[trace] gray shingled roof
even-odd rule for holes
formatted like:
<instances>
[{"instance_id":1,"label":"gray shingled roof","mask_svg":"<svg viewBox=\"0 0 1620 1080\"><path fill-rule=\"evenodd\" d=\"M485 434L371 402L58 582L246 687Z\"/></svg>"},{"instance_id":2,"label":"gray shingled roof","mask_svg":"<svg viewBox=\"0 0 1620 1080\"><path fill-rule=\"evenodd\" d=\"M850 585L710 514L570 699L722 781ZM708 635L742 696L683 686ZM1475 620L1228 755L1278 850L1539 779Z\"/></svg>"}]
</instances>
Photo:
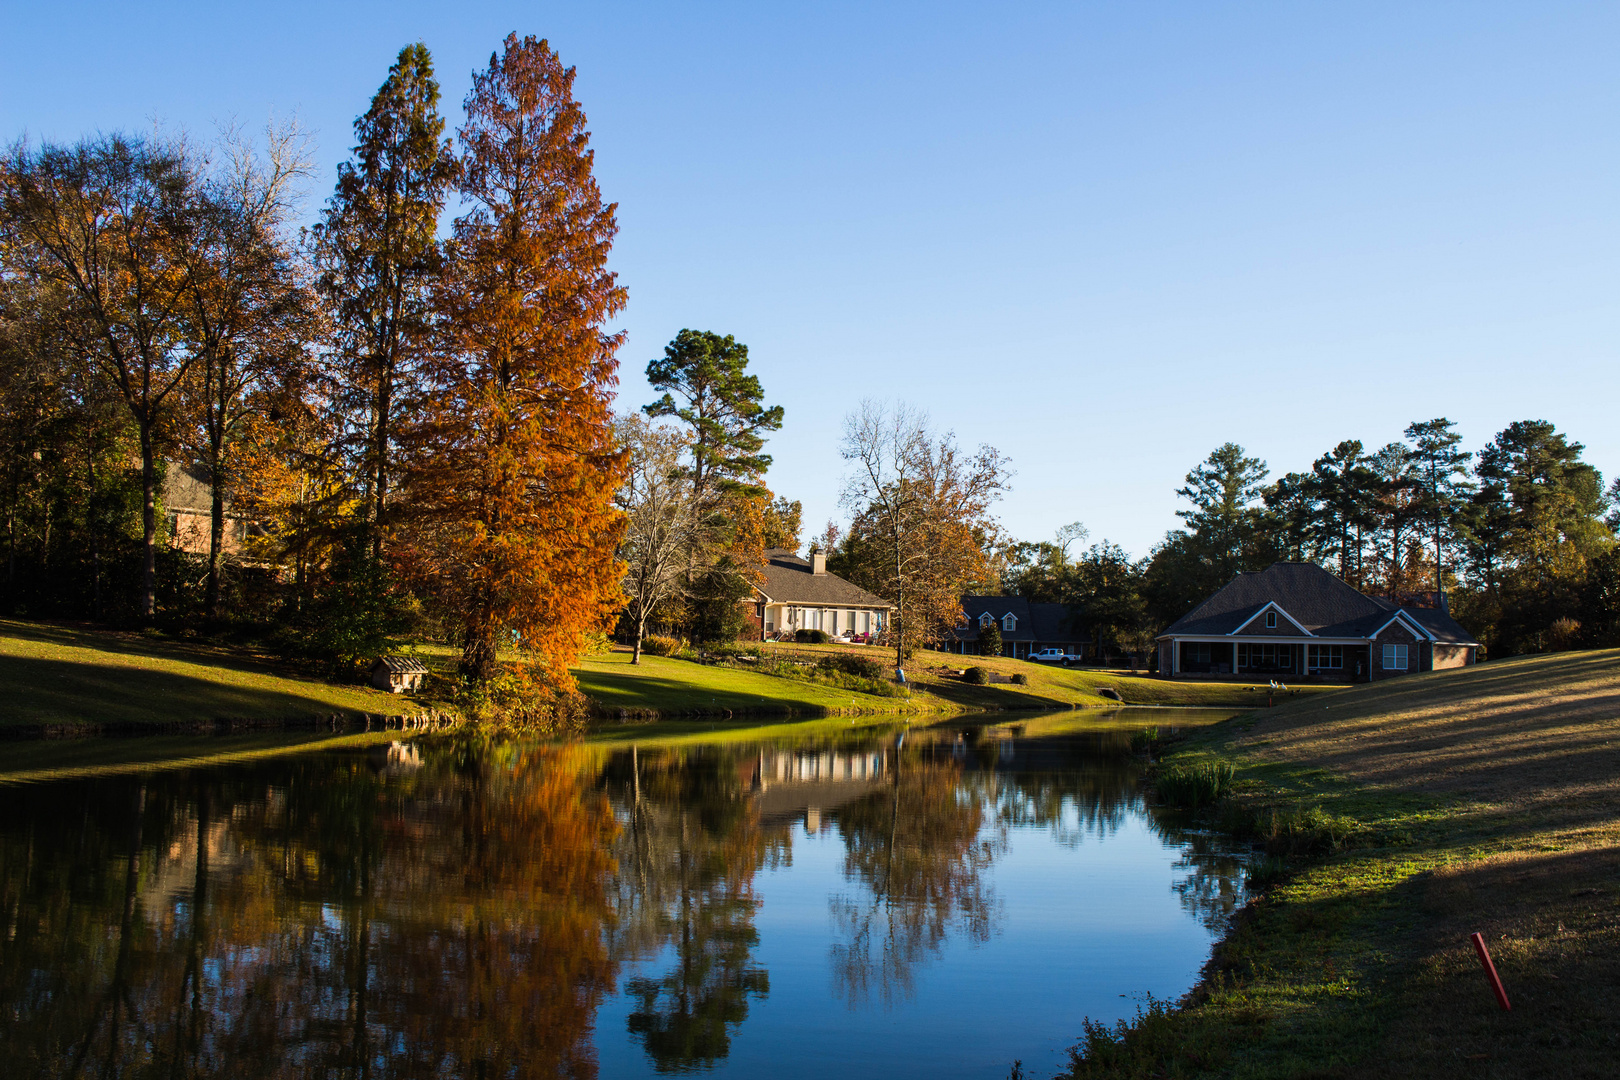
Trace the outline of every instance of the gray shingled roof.
<instances>
[{"instance_id":1,"label":"gray shingled roof","mask_svg":"<svg viewBox=\"0 0 1620 1080\"><path fill-rule=\"evenodd\" d=\"M883 599L832 573L814 574L810 562L782 549L771 549L766 552L767 562L764 568L764 582L761 590L768 602L810 606L821 605L889 609L893 606Z\"/></svg>"},{"instance_id":2,"label":"gray shingled roof","mask_svg":"<svg viewBox=\"0 0 1620 1080\"><path fill-rule=\"evenodd\" d=\"M1269 603L1276 603L1285 613L1314 635L1325 637L1365 637L1376 631L1398 611L1403 612L1444 643L1475 644L1470 635L1446 613L1432 608L1399 607L1385 599L1364 594L1313 563L1278 562L1263 571L1243 573L1165 630L1161 636L1230 635Z\"/></svg>"},{"instance_id":3,"label":"gray shingled roof","mask_svg":"<svg viewBox=\"0 0 1620 1080\"><path fill-rule=\"evenodd\" d=\"M979 633L978 620L987 611L999 621L1009 612L1016 618L1016 630L1009 632L1003 630L1003 640L1051 643L1089 643L1090 635L1074 625L1070 606L1057 603L1032 603L1020 597L981 595L970 594L963 597L963 610L969 624L956 630L956 639L964 641L977 641Z\"/></svg>"}]
</instances>

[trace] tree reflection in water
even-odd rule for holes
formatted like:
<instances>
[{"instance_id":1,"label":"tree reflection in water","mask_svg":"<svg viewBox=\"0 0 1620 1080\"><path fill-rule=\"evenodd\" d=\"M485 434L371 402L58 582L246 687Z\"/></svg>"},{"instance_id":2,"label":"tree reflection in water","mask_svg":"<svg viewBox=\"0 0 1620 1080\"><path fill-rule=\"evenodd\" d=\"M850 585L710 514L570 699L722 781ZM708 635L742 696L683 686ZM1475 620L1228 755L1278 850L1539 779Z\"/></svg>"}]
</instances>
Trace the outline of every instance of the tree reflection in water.
<instances>
[{"instance_id":1,"label":"tree reflection in water","mask_svg":"<svg viewBox=\"0 0 1620 1080\"><path fill-rule=\"evenodd\" d=\"M931 745L896 752L887 788L836 810L832 819L845 845L844 874L864 888L864 895L832 897L832 917L846 939L831 948L834 985L852 1009L876 997L886 1003L912 994L916 969L939 950L952 931L973 942L989 939L1000 906L983 873L1006 846L1005 829L986 827L986 793L963 786L961 764Z\"/></svg>"},{"instance_id":2,"label":"tree reflection in water","mask_svg":"<svg viewBox=\"0 0 1620 1080\"><path fill-rule=\"evenodd\" d=\"M791 866L794 826L801 821L841 848L843 887L831 899L833 1000L888 1005L914 994L920 971L953 941L979 943L996 936L1003 914L991 873L1016 831L1043 830L1064 847L1118 832L1143 805L1125 731L1033 738L1007 725L802 743L611 752L466 740L297 756L255 765L0 790L0 1072L17 1077L595 1077L597 1009L629 965L627 1027L603 1037L635 1040L660 1073L716 1067L772 983L759 960L760 872ZM1240 896L1241 860L1173 815L1149 807L1152 828L1182 852L1173 886L1190 914L1216 926Z\"/></svg>"},{"instance_id":3,"label":"tree reflection in water","mask_svg":"<svg viewBox=\"0 0 1620 1080\"><path fill-rule=\"evenodd\" d=\"M610 914L603 885L617 828L604 798L588 789L587 761L575 750L485 749L437 758L435 766L392 777L351 756L292 761L197 788L185 774L57 786L50 801L18 788L0 791L7 826L0 838L0 907L7 931L0 947L0 1006L10 1018L0 1041L8 1076L595 1076L591 1025L598 1002L615 980L602 926Z\"/></svg>"},{"instance_id":4,"label":"tree reflection in water","mask_svg":"<svg viewBox=\"0 0 1620 1080\"><path fill-rule=\"evenodd\" d=\"M758 807L746 798L735 753L715 750L656 753L648 757L635 748L609 764L608 783L621 799L623 828L616 852L617 955L630 959L651 956L667 944L673 947L674 963L662 977L628 979L625 991L637 1001L627 1023L659 1072L684 1071L713 1065L728 1056L732 1032L748 1017L749 1000L769 993L769 974L751 961L759 937L753 921L760 902L753 886L759 868L787 860L787 836L768 837L760 826Z\"/></svg>"}]
</instances>

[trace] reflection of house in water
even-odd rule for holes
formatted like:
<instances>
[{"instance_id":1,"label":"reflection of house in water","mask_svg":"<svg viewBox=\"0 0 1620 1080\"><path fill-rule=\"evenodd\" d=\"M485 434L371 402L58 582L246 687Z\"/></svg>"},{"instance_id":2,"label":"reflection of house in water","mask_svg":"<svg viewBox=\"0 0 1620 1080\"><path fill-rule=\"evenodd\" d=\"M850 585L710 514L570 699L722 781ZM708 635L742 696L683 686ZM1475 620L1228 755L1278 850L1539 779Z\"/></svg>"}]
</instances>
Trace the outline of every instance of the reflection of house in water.
<instances>
[{"instance_id":1,"label":"reflection of house in water","mask_svg":"<svg viewBox=\"0 0 1620 1080\"><path fill-rule=\"evenodd\" d=\"M758 802L761 824L769 828L804 820L808 832L820 831L824 813L881 789L890 762L887 749L807 751L780 751L766 748L753 757L739 760L738 773L746 793Z\"/></svg>"},{"instance_id":2,"label":"reflection of house in water","mask_svg":"<svg viewBox=\"0 0 1620 1080\"><path fill-rule=\"evenodd\" d=\"M413 771L422 767L422 758L420 748L413 743L395 740L385 745L374 745L367 750L368 762L374 771L380 774L389 775Z\"/></svg>"}]
</instances>

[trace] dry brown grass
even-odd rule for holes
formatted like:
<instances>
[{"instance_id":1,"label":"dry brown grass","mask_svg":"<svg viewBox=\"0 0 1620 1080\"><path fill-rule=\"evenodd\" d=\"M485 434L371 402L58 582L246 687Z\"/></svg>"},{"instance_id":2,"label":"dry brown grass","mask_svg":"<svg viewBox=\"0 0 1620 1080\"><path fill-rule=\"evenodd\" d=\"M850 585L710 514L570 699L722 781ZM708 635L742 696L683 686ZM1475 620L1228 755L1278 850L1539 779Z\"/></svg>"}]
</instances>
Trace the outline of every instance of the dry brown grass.
<instances>
[{"instance_id":1,"label":"dry brown grass","mask_svg":"<svg viewBox=\"0 0 1620 1080\"><path fill-rule=\"evenodd\" d=\"M1294 869L1236 928L1220 951L1199 1004L1144 1025L1121 1054L1126 1064L1082 1071L1087 1076L1382 1077L1615 1077L1620 1068L1620 649L1518 659L1397 680L1257 713L1187 747L1183 759L1235 759L1246 800L1256 806L1318 807L1361 824L1352 848ZM1483 932L1514 1008L1501 1012L1467 938Z\"/></svg>"}]
</instances>

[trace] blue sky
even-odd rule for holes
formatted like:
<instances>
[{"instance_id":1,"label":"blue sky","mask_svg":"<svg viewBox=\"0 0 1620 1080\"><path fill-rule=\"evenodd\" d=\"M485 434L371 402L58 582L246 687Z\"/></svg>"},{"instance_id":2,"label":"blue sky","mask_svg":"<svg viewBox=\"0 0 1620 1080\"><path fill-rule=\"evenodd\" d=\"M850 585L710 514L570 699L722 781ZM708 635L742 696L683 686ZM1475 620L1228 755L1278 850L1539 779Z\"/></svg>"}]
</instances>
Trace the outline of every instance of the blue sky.
<instances>
[{"instance_id":1,"label":"blue sky","mask_svg":"<svg viewBox=\"0 0 1620 1080\"><path fill-rule=\"evenodd\" d=\"M1236 440L1280 472L1303 467L1344 437L1381 446L1413 420L1449 415L1475 449L1513 419L1548 419L1581 443L1605 475L1620 467L1617 285L1620 281L1619 8L1609 5L1144 3L1027 5L537 4L28 5L6 0L0 10L0 136L60 139L158 121L206 136L215 120L298 116L317 136L320 170L308 205L317 209L351 143L351 129L401 45L421 38L433 52L453 124L471 76L509 30L545 36L577 68L605 195L621 205L614 265L631 292L620 389L626 405L652 399L640 373L682 326L737 334L787 424L773 441L772 487L805 503L807 534L837 516L840 420L864 396L907 399L967 443L989 442L1010 456L1018 473L1000 516L1014 536L1039 540L1072 519L1142 555L1173 524L1180 478L1217 443Z\"/></svg>"}]
</instances>

